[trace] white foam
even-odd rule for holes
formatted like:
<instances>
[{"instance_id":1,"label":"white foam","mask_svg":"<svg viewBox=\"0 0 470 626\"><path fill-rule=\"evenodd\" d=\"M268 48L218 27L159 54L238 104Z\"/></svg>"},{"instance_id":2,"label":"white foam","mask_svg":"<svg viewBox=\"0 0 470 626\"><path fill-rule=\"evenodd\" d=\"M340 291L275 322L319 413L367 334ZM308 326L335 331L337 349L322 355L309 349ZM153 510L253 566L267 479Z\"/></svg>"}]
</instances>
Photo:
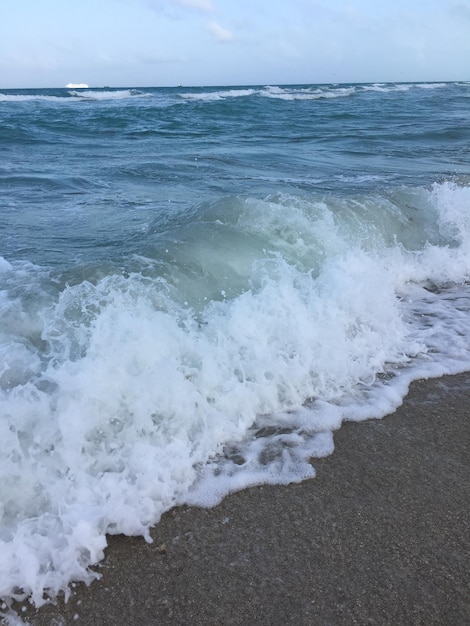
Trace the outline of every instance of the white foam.
<instances>
[{"instance_id":1,"label":"white foam","mask_svg":"<svg viewBox=\"0 0 470 626\"><path fill-rule=\"evenodd\" d=\"M9 281L0 302L3 312L24 322L5 326L3 383L0 387L0 551L0 596L30 595L36 606L44 602L44 589L53 597L72 580L93 580L88 566L102 559L106 532L148 535L148 529L172 506L186 502L211 505L229 491L264 482L292 482L314 475L308 458L332 453L334 432L344 419L379 417L399 406L412 378L470 369L470 302L464 284L470 273L470 188L445 183L428 190L398 190L394 196L322 200L280 195L271 198L239 200L234 204L229 226L258 250L243 289L230 296L222 274L215 273L213 288L221 298L196 309L195 300L172 297L178 290L159 275L110 275L94 284L87 282L64 288L57 299L52 290L42 292L35 314L29 309L31 298L15 298L8 289L16 280L39 291L46 278L38 267L2 262ZM212 253L200 238L199 258ZM242 262L233 271L247 272ZM218 233L225 223L217 216ZM425 289L431 282L442 290Z\"/></svg>"},{"instance_id":2,"label":"white foam","mask_svg":"<svg viewBox=\"0 0 470 626\"><path fill-rule=\"evenodd\" d=\"M261 96L277 99L293 101L294 100L309 100L328 99L351 96L355 93L355 87L332 87L310 88L284 88L276 86L266 86L260 93Z\"/></svg>"},{"instance_id":3,"label":"white foam","mask_svg":"<svg viewBox=\"0 0 470 626\"><path fill-rule=\"evenodd\" d=\"M101 101L102 100L121 100L138 97L141 98L145 98L152 97L152 93L148 92L147 93L132 89L118 90L89 90L85 89L80 91L74 90L69 90L70 95L78 99L95 100Z\"/></svg>"},{"instance_id":4,"label":"white foam","mask_svg":"<svg viewBox=\"0 0 470 626\"><path fill-rule=\"evenodd\" d=\"M205 92L187 92L179 94L180 97L186 100L199 100L208 102L222 100L229 98L247 97L256 93L255 89L249 88L251 89L234 89Z\"/></svg>"},{"instance_id":5,"label":"white foam","mask_svg":"<svg viewBox=\"0 0 470 626\"><path fill-rule=\"evenodd\" d=\"M402 84L377 83L369 85L361 85L361 88L365 91L370 91L387 93L400 91L404 92L408 91L412 88L413 84Z\"/></svg>"},{"instance_id":6,"label":"white foam","mask_svg":"<svg viewBox=\"0 0 470 626\"><path fill-rule=\"evenodd\" d=\"M0 272L4 272L12 269L12 266L4 257L0 256Z\"/></svg>"},{"instance_id":7,"label":"white foam","mask_svg":"<svg viewBox=\"0 0 470 626\"><path fill-rule=\"evenodd\" d=\"M446 83L418 83L417 82L416 87L424 89L438 89L447 87L449 85Z\"/></svg>"},{"instance_id":8,"label":"white foam","mask_svg":"<svg viewBox=\"0 0 470 626\"><path fill-rule=\"evenodd\" d=\"M430 90L448 87L449 83L435 82L426 82L422 83L375 83L360 86L365 91L385 92L383 93L401 91L406 92L413 88L428 89Z\"/></svg>"},{"instance_id":9,"label":"white foam","mask_svg":"<svg viewBox=\"0 0 470 626\"><path fill-rule=\"evenodd\" d=\"M69 97L65 98L61 96L56 96L37 94L8 94L0 93L0 102L18 102L37 101L35 100L56 103L60 103L67 102L73 99Z\"/></svg>"},{"instance_id":10,"label":"white foam","mask_svg":"<svg viewBox=\"0 0 470 626\"><path fill-rule=\"evenodd\" d=\"M72 90L67 91L67 96L46 95L38 93L36 94L10 94L0 93L0 102L10 102L14 103L18 102L41 101L48 103L61 104L71 103L83 100L89 101L94 100L98 101L107 100L122 100L130 98L144 98L153 97L153 94L149 92L141 92L133 89L117 90L90 90L86 89Z\"/></svg>"}]
</instances>

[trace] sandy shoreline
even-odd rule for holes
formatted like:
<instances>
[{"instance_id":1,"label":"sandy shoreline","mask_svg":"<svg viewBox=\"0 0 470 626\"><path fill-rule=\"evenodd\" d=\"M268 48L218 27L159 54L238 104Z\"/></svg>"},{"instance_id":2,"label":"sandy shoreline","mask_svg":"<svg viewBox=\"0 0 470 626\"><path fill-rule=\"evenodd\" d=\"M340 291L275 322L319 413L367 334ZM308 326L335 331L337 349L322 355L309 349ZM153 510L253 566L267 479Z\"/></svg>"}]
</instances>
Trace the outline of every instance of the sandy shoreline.
<instances>
[{"instance_id":1,"label":"sandy shoreline","mask_svg":"<svg viewBox=\"0 0 470 626\"><path fill-rule=\"evenodd\" d=\"M88 587L77 585L68 603L25 612L22 618L37 626L83 624L96 626L215 625L219 626L384 624L463 625L470 621L470 374L414 383L404 405L394 414L378 421L345 424L335 435L336 451L331 457L314 462L318 477L298 485L253 488L232 495L211 510L181 507L167 513L153 531L154 543L149 545L142 538L110 537L105 560L97 567L103 578Z\"/></svg>"}]
</instances>

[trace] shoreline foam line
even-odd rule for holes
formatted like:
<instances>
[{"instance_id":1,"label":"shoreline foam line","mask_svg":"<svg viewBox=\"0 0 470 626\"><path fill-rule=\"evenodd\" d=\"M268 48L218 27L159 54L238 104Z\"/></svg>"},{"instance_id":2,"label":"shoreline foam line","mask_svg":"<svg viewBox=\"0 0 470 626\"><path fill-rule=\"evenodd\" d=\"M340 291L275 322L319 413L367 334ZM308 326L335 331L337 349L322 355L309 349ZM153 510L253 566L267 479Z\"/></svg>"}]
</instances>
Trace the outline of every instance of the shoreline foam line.
<instances>
[{"instance_id":1,"label":"shoreline foam line","mask_svg":"<svg viewBox=\"0 0 470 626\"><path fill-rule=\"evenodd\" d=\"M28 610L21 615L31 625L90 623L113 626L133 623L166 625L177 624L236 626L249 623L260 625L333 623L339 626L354 623L411 624L464 624L470 610L470 537L468 515L470 499L470 477L468 455L470 436L470 373L414 382L403 405L393 414L381 420L344 424L335 435L336 452L331 456L314 462L318 477L296 485L255 487L229 495L221 504L211 509L181 507L169 511L152 531L153 544L146 544L142 538L110 537L105 560L96 570L103 576L89 588L77 584L68 603Z\"/></svg>"}]
</instances>

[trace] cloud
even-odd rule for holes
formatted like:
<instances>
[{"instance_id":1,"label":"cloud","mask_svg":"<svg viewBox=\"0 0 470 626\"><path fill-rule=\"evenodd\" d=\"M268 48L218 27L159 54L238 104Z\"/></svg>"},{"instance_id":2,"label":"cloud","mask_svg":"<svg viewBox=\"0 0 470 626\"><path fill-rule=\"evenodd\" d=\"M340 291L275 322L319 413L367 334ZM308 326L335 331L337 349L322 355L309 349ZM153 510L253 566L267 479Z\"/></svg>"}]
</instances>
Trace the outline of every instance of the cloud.
<instances>
[{"instance_id":1,"label":"cloud","mask_svg":"<svg viewBox=\"0 0 470 626\"><path fill-rule=\"evenodd\" d=\"M469 20L470 18L470 2L466 1L462 1L452 2L450 8L451 12L456 16Z\"/></svg>"},{"instance_id":2,"label":"cloud","mask_svg":"<svg viewBox=\"0 0 470 626\"><path fill-rule=\"evenodd\" d=\"M209 30L218 42L226 43L232 41L234 37L233 33L223 27L215 21L211 21L207 26L208 30Z\"/></svg>"},{"instance_id":3,"label":"cloud","mask_svg":"<svg viewBox=\"0 0 470 626\"><path fill-rule=\"evenodd\" d=\"M181 9L185 10L190 9L206 14L212 13L214 11L213 0L138 0L141 4L150 8L160 13L166 14L171 16L179 13ZM127 4L131 4L130 0L114 0L117 2ZM133 4L137 0L132 0Z\"/></svg>"},{"instance_id":4,"label":"cloud","mask_svg":"<svg viewBox=\"0 0 470 626\"><path fill-rule=\"evenodd\" d=\"M176 4L185 7L193 8L201 11L207 13L212 12L213 10L212 0L172 0Z\"/></svg>"}]
</instances>

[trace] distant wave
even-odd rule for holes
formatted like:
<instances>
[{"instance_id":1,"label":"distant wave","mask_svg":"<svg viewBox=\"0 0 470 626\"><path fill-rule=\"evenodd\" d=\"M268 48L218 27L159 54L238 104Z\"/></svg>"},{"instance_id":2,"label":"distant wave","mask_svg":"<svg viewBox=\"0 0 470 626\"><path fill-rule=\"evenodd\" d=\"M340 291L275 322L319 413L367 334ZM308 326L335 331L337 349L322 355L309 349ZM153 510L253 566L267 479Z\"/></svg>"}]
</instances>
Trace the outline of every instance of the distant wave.
<instances>
[{"instance_id":1,"label":"distant wave","mask_svg":"<svg viewBox=\"0 0 470 626\"><path fill-rule=\"evenodd\" d=\"M105 90L101 91L89 90L82 90L78 91L74 90L69 91L69 94L75 98L79 99L94 100L119 100L137 97L152 97L151 93L145 93L135 89L126 89L122 90Z\"/></svg>"},{"instance_id":2,"label":"distant wave","mask_svg":"<svg viewBox=\"0 0 470 626\"><path fill-rule=\"evenodd\" d=\"M209 91L200 91L195 88L190 92L178 93L179 97L186 100L198 100L213 101L239 97L246 97L254 95L287 100L303 100L345 97L355 94L358 90L380 92L404 92L414 88L427 89L438 89L450 86L468 86L469 83L461 82L427 82L405 83L378 82L374 83L342 84L334 83L330 84L292 85L268 85L261 87L244 87L218 90L214 88Z\"/></svg>"},{"instance_id":3,"label":"distant wave","mask_svg":"<svg viewBox=\"0 0 470 626\"><path fill-rule=\"evenodd\" d=\"M415 86L419 88L426 89L434 89L443 88L447 86L447 83L417 83Z\"/></svg>"},{"instance_id":4,"label":"distant wave","mask_svg":"<svg viewBox=\"0 0 470 626\"><path fill-rule=\"evenodd\" d=\"M227 98L242 97L250 96L256 93L255 89L252 88L248 89L234 89L206 92L191 92L179 94L179 97L188 100L215 101L222 100Z\"/></svg>"},{"instance_id":5,"label":"distant wave","mask_svg":"<svg viewBox=\"0 0 470 626\"><path fill-rule=\"evenodd\" d=\"M245 97L254 95L285 100L314 100L324 98L332 98L343 97L351 95L355 92L355 86L325 86L320 87L316 86L302 87L285 87L269 85L261 88L245 88L199 92L188 92L179 94L179 97L186 100L199 101L220 101L228 98Z\"/></svg>"},{"instance_id":6,"label":"distant wave","mask_svg":"<svg viewBox=\"0 0 470 626\"><path fill-rule=\"evenodd\" d=\"M68 90L65 95L53 95L41 93L28 93L16 94L0 93L0 102L15 102L40 101L62 103L84 100L121 100L138 97L152 97L153 94L144 92L134 89L112 90L104 90L100 91L90 90Z\"/></svg>"},{"instance_id":7,"label":"distant wave","mask_svg":"<svg viewBox=\"0 0 470 626\"><path fill-rule=\"evenodd\" d=\"M55 96L39 94L10 94L0 93L0 102L22 102L40 100L54 102L62 102L67 99L70 100L70 98L66 98L59 96Z\"/></svg>"},{"instance_id":8,"label":"distant wave","mask_svg":"<svg viewBox=\"0 0 470 626\"><path fill-rule=\"evenodd\" d=\"M405 92L410 90L413 85L409 84L401 84L379 83L375 83L373 84L361 85L362 90L367 91L382 92L386 93L391 92L396 92L401 91Z\"/></svg>"},{"instance_id":9,"label":"distant wave","mask_svg":"<svg viewBox=\"0 0 470 626\"><path fill-rule=\"evenodd\" d=\"M332 87L286 88L275 86L266 86L260 93L260 95L267 97L285 100L313 100L325 98L332 98L345 97L354 94L356 90L354 86L342 87Z\"/></svg>"},{"instance_id":10,"label":"distant wave","mask_svg":"<svg viewBox=\"0 0 470 626\"><path fill-rule=\"evenodd\" d=\"M364 91L385 92L383 93L404 91L405 92L414 88L427 89L435 89L448 87L449 83L431 83L426 82L422 83L377 83L360 85Z\"/></svg>"},{"instance_id":11,"label":"distant wave","mask_svg":"<svg viewBox=\"0 0 470 626\"><path fill-rule=\"evenodd\" d=\"M423 83L378 83L347 85L336 84L326 85L284 86L268 85L258 88L239 88L205 91L194 91L177 94L181 98L188 101L196 101L211 102L240 97L258 96L289 101L297 101L342 98L363 92L387 93L394 92L407 92L414 88L427 89L435 89L447 87L449 83ZM449 84L458 85L458 82Z\"/></svg>"},{"instance_id":12,"label":"distant wave","mask_svg":"<svg viewBox=\"0 0 470 626\"><path fill-rule=\"evenodd\" d=\"M171 95L170 102L175 96L179 101L194 102L214 102L237 98L262 97L287 101L300 101L343 98L366 92L382 93L405 92L415 89L435 90L452 86L457 87L468 87L469 83L461 82L450 82L384 83L373 83L353 84L349 85L339 84L283 86L269 85L260 87L206 88L198 88L194 87L189 90ZM40 90L36 93L30 89L27 93L10 93L0 92L0 102L16 102L39 101L54 103L64 103L82 101L97 101L124 100L134 98L153 98L155 94L152 88L146 91L133 88L113 89L105 88L101 90L91 89Z\"/></svg>"}]
</instances>

